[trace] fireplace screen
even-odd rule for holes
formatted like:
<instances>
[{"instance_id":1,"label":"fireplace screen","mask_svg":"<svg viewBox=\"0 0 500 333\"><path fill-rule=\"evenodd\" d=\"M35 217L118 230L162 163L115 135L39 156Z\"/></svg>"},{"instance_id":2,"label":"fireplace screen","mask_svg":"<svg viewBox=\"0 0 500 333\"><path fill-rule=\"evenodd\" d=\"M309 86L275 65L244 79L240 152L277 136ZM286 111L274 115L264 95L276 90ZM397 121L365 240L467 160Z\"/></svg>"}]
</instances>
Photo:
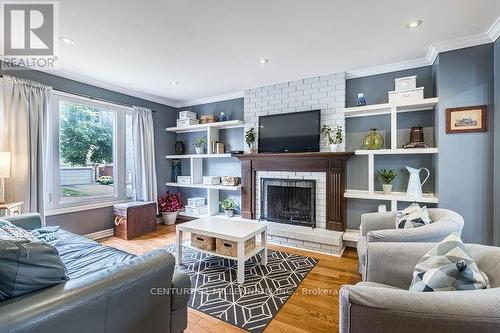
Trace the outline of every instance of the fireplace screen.
<instances>
[{"instance_id":1,"label":"fireplace screen","mask_svg":"<svg viewBox=\"0 0 500 333\"><path fill-rule=\"evenodd\" d=\"M316 205L315 198L315 180L265 178L261 178L260 215L261 220L315 227L316 223L315 214L315 209Z\"/></svg>"}]
</instances>

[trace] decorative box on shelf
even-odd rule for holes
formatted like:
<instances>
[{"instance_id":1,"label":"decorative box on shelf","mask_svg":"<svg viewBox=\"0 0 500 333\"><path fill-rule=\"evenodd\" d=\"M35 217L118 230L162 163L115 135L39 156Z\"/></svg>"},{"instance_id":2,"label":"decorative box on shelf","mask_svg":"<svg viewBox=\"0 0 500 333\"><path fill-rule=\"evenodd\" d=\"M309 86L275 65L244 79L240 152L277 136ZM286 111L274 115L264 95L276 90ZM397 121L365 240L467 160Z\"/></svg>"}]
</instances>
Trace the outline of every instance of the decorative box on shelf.
<instances>
[{"instance_id":1,"label":"decorative box on shelf","mask_svg":"<svg viewBox=\"0 0 500 333\"><path fill-rule=\"evenodd\" d=\"M195 119L177 119L177 127L185 127L193 125L199 124L199 120Z\"/></svg>"},{"instance_id":2,"label":"decorative box on shelf","mask_svg":"<svg viewBox=\"0 0 500 333\"><path fill-rule=\"evenodd\" d=\"M114 236L127 240L137 237L156 230L157 222L156 215L157 209L156 202L134 201L136 202L130 202L114 205Z\"/></svg>"},{"instance_id":3,"label":"decorative box on shelf","mask_svg":"<svg viewBox=\"0 0 500 333\"><path fill-rule=\"evenodd\" d=\"M406 90L416 89L416 80L417 76L407 76L409 77L405 77L397 78L395 80L395 91L397 92L408 91Z\"/></svg>"},{"instance_id":4,"label":"decorative box on shelf","mask_svg":"<svg viewBox=\"0 0 500 333\"><path fill-rule=\"evenodd\" d=\"M221 177L215 176L203 176L203 184L208 185L217 185L221 183Z\"/></svg>"},{"instance_id":5,"label":"decorative box on shelf","mask_svg":"<svg viewBox=\"0 0 500 333\"><path fill-rule=\"evenodd\" d=\"M205 206L193 207L189 206L185 206L185 213L192 215L200 216L201 215L208 214L208 205L203 205Z\"/></svg>"},{"instance_id":6,"label":"decorative box on shelf","mask_svg":"<svg viewBox=\"0 0 500 333\"><path fill-rule=\"evenodd\" d=\"M177 182L178 184L187 185L191 184L191 177L189 176L177 176Z\"/></svg>"},{"instance_id":7,"label":"decorative box on shelf","mask_svg":"<svg viewBox=\"0 0 500 333\"><path fill-rule=\"evenodd\" d=\"M179 112L179 120L183 120L190 119L196 120L197 118L197 114L193 112L189 111L183 111Z\"/></svg>"},{"instance_id":8,"label":"decorative box on shelf","mask_svg":"<svg viewBox=\"0 0 500 333\"><path fill-rule=\"evenodd\" d=\"M418 87L420 88L411 89L404 91L391 91L387 94L389 94L389 103L394 104L406 104L419 102L423 101L424 97L424 87Z\"/></svg>"},{"instance_id":9,"label":"decorative box on shelf","mask_svg":"<svg viewBox=\"0 0 500 333\"><path fill-rule=\"evenodd\" d=\"M221 176L221 181L222 185L227 186L235 186L239 185L240 181L240 177L234 176L223 176L222 178Z\"/></svg>"},{"instance_id":10,"label":"decorative box on shelf","mask_svg":"<svg viewBox=\"0 0 500 333\"><path fill-rule=\"evenodd\" d=\"M209 251L215 251L216 245L216 239L213 237L198 234L194 233L191 233L191 246L202 250Z\"/></svg>"},{"instance_id":11,"label":"decorative box on shelf","mask_svg":"<svg viewBox=\"0 0 500 333\"><path fill-rule=\"evenodd\" d=\"M203 124L216 122L216 117L213 115L201 115L200 118L200 123Z\"/></svg>"},{"instance_id":12,"label":"decorative box on shelf","mask_svg":"<svg viewBox=\"0 0 500 333\"><path fill-rule=\"evenodd\" d=\"M205 198L203 197L192 197L187 199L187 206L195 208L196 207L200 207L205 205Z\"/></svg>"},{"instance_id":13,"label":"decorative box on shelf","mask_svg":"<svg viewBox=\"0 0 500 333\"><path fill-rule=\"evenodd\" d=\"M216 238L216 253L222 255L234 257L237 257L237 242L233 241L231 241L219 238ZM247 254L254 250L256 246L255 237L254 237L245 241L245 254Z\"/></svg>"}]
</instances>

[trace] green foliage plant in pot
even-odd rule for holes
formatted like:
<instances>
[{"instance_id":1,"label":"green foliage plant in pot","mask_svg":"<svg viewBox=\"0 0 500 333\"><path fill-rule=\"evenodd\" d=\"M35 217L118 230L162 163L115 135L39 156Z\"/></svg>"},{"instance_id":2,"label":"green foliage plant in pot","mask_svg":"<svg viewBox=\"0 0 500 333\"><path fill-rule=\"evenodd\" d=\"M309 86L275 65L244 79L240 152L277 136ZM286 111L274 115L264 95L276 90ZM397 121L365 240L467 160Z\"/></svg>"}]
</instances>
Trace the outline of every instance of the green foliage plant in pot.
<instances>
[{"instance_id":1,"label":"green foliage plant in pot","mask_svg":"<svg viewBox=\"0 0 500 333\"><path fill-rule=\"evenodd\" d=\"M245 132L245 141L249 148L251 152L254 152L255 150L255 145L256 137L255 128L252 127Z\"/></svg>"},{"instance_id":2,"label":"green foliage plant in pot","mask_svg":"<svg viewBox=\"0 0 500 333\"><path fill-rule=\"evenodd\" d=\"M236 208L236 203L234 199L230 197L226 197L223 201L220 202L220 206L224 209L226 217L233 217L234 215L234 208Z\"/></svg>"},{"instance_id":3,"label":"green foliage plant in pot","mask_svg":"<svg viewBox=\"0 0 500 333\"><path fill-rule=\"evenodd\" d=\"M392 183L393 181L397 176L396 170L392 169L382 169L377 172L377 175L378 179L382 181L383 185L382 184L383 189L383 193L386 195L390 195L392 192Z\"/></svg>"},{"instance_id":4,"label":"green foliage plant in pot","mask_svg":"<svg viewBox=\"0 0 500 333\"><path fill-rule=\"evenodd\" d=\"M322 134L325 136L325 139L330 148L330 151L334 152L338 152L339 150L340 145L343 141L343 130L342 126L337 126L333 128L327 125L323 125L321 129Z\"/></svg>"},{"instance_id":5,"label":"green foliage plant in pot","mask_svg":"<svg viewBox=\"0 0 500 333\"><path fill-rule=\"evenodd\" d=\"M204 152L204 148L206 141L206 137L202 136L204 137L196 137L195 140L194 144L196 152L196 154L203 154Z\"/></svg>"}]
</instances>

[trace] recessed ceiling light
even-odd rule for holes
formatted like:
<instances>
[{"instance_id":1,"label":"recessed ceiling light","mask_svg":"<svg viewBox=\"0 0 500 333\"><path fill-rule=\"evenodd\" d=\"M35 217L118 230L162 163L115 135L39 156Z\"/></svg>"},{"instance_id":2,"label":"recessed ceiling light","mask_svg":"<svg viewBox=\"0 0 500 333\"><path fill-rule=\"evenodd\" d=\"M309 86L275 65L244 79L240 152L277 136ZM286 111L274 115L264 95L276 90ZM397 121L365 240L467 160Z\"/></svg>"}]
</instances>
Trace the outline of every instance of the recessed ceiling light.
<instances>
[{"instance_id":1,"label":"recessed ceiling light","mask_svg":"<svg viewBox=\"0 0 500 333\"><path fill-rule=\"evenodd\" d=\"M260 64L268 64L269 62L270 61L266 58L260 58L259 61Z\"/></svg>"},{"instance_id":2,"label":"recessed ceiling light","mask_svg":"<svg viewBox=\"0 0 500 333\"><path fill-rule=\"evenodd\" d=\"M75 40L72 39L68 37L61 37L60 40L67 44L72 45L75 43Z\"/></svg>"},{"instance_id":3,"label":"recessed ceiling light","mask_svg":"<svg viewBox=\"0 0 500 333\"><path fill-rule=\"evenodd\" d=\"M170 81L170 84L173 85L178 85L181 83L178 81Z\"/></svg>"},{"instance_id":4,"label":"recessed ceiling light","mask_svg":"<svg viewBox=\"0 0 500 333\"><path fill-rule=\"evenodd\" d=\"M417 27L421 25L423 22L422 20L418 19L410 21L409 21L407 25L407 29L408 28L412 29Z\"/></svg>"}]
</instances>

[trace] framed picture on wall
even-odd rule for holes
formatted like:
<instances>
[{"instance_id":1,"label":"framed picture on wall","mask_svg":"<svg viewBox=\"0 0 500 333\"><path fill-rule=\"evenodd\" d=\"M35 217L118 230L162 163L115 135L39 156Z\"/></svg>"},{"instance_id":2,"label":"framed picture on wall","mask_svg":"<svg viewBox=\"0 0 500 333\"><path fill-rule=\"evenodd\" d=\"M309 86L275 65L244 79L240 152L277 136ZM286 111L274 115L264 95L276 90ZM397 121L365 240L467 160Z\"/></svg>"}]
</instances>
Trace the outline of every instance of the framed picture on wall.
<instances>
[{"instance_id":1,"label":"framed picture on wall","mask_svg":"<svg viewBox=\"0 0 500 333\"><path fill-rule=\"evenodd\" d=\"M446 109L446 133L449 134L460 133L479 132L483 132L487 131L487 110L486 105L481 105L479 106L475 106L454 108L450 108Z\"/></svg>"}]
</instances>

